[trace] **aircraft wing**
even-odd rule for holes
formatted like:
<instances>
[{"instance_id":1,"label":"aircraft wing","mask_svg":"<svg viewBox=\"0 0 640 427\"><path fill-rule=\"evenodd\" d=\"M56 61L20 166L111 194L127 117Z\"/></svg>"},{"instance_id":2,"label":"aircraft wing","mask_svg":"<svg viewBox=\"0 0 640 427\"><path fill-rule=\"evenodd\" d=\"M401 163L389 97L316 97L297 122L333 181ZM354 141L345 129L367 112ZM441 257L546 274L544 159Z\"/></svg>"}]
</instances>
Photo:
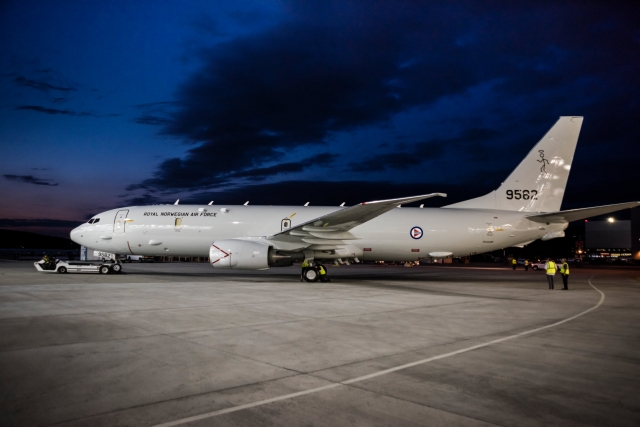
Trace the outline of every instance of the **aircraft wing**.
<instances>
[{"instance_id":1,"label":"aircraft wing","mask_svg":"<svg viewBox=\"0 0 640 427\"><path fill-rule=\"evenodd\" d=\"M348 231L353 228L396 208L400 205L417 201L437 196L446 197L445 193L433 193L431 194L401 198L366 202L339 210L306 222L292 228L266 238L275 242L302 243L306 246L315 245L314 249L333 249L338 245L344 245L345 240L358 239Z\"/></svg>"},{"instance_id":2,"label":"aircraft wing","mask_svg":"<svg viewBox=\"0 0 640 427\"><path fill-rule=\"evenodd\" d=\"M532 221L542 223L562 223L574 221L605 214L629 208L633 208L639 206L640 202L630 202L618 204L608 205L594 207L561 211L531 215L527 215L526 218Z\"/></svg>"}]
</instances>

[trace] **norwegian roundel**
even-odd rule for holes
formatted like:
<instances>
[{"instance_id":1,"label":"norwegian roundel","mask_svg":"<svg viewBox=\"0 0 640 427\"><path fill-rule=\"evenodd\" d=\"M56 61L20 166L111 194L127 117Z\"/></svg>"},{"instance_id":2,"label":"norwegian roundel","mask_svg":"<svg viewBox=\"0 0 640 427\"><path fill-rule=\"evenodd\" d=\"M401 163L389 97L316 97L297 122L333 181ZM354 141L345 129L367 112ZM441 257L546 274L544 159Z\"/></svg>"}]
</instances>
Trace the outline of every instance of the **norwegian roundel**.
<instances>
[{"instance_id":1,"label":"norwegian roundel","mask_svg":"<svg viewBox=\"0 0 640 427\"><path fill-rule=\"evenodd\" d=\"M419 227L415 226L417 227L414 227L410 230L410 234L413 239L420 239L423 235L423 230Z\"/></svg>"}]
</instances>

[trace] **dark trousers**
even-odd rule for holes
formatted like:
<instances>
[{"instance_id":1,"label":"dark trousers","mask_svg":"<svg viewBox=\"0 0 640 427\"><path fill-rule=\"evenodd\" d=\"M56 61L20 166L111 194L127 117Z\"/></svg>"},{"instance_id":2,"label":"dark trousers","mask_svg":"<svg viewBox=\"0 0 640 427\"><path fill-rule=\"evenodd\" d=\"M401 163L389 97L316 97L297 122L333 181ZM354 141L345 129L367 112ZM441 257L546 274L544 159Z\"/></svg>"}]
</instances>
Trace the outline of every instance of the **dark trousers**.
<instances>
[{"instance_id":1,"label":"dark trousers","mask_svg":"<svg viewBox=\"0 0 640 427\"><path fill-rule=\"evenodd\" d=\"M568 290L568 275L563 274L562 277L564 288L566 290Z\"/></svg>"},{"instance_id":2,"label":"dark trousers","mask_svg":"<svg viewBox=\"0 0 640 427\"><path fill-rule=\"evenodd\" d=\"M524 267L526 272L527 270L528 272L528 265L526 265Z\"/></svg>"},{"instance_id":3,"label":"dark trousers","mask_svg":"<svg viewBox=\"0 0 640 427\"><path fill-rule=\"evenodd\" d=\"M516 264L511 265L513 266L513 270L516 270Z\"/></svg>"},{"instance_id":4,"label":"dark trousers","mask_svg":"<svg viewBox=\"0 0 640 427\"><path fill-rule=\"evenodd\" d=\"M553 277L555 276L548 274L547 273L547 278L549 286L549 289L554 289L554 284Z\"/></svg>"}]
</instances>

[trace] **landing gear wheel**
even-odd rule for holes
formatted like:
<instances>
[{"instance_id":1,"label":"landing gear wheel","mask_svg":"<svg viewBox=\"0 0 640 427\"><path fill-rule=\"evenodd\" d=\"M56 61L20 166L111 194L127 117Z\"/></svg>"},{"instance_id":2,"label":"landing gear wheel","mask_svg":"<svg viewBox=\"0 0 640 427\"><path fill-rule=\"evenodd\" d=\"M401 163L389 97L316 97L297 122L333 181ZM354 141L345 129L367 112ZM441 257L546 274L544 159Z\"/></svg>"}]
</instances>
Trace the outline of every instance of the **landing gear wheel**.
<instances>
[{"instance_id":1,"label":"landing gear wheel","mask_svg":"<svg viewBox=\"0 0 640 427\"><path fill-rule=\"evenodd\" d=\"M63 266L62 266L58 268L57 272L63 274L67 273L67 268Z\"/></svg>"},{"instance_id":2,"label":"landing gear wheel","mask_svg":"<svg viewBox=\"0 0 640 427\"><path fill-rule=\"evenodd\" d=\"M99 270L100 273L103 274L108 274L110 270L111 269L107 266L101 266Z\"/></svg>"},{"instance_id":3,"label":"landing gear wheel","mask_svg":"<svg viewBox=\"0 0 640 427\"><path fill-rule=\"evenodd\" d=\"M303 274L305 281L310 282L314 282L318 281L319 277L319 276L318 272L314 269L312 268L308 268Z\"/></svg>"},{"instance_id":4,"label":"landing gear wheel","mask_svg":"<svg viewBox=\"0 0 640 427\"><path fill-rule=\"evenodd\" d=\"M122 270L122 266L120 264L116 264L111 267L112 272L116 273L120 273Z\"/></svg>"}]
</instances>

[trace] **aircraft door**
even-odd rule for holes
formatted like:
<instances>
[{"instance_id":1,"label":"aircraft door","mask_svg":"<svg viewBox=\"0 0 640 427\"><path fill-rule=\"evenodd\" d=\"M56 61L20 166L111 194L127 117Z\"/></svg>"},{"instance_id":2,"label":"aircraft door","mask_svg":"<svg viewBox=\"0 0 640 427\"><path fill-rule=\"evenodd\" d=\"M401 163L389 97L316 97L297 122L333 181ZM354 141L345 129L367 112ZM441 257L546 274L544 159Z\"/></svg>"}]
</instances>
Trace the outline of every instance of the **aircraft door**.
<instances>
[{"instance_id":1,"label":"aircraft door","mask_svg":"<svg viewBox=\"0 0 640 427\"><path fill-rule=\"evenodd\" d=\"M291 219L287 218L286 218L281 221L281 231L285 231L291 228Z\"/></svg>"},{"instance_id":2,"label":"aircraft door","mask_svg":"<svg viewBox=\"0 0 640 427\"><path fill-rule=\"evenodd\" d=\"M114 234L124 234L125 232L126 220L128 214L128 210L121 210L116 213L116 216L114 222L114 226L113 230Z\"/></svg>"}]
</instances>

